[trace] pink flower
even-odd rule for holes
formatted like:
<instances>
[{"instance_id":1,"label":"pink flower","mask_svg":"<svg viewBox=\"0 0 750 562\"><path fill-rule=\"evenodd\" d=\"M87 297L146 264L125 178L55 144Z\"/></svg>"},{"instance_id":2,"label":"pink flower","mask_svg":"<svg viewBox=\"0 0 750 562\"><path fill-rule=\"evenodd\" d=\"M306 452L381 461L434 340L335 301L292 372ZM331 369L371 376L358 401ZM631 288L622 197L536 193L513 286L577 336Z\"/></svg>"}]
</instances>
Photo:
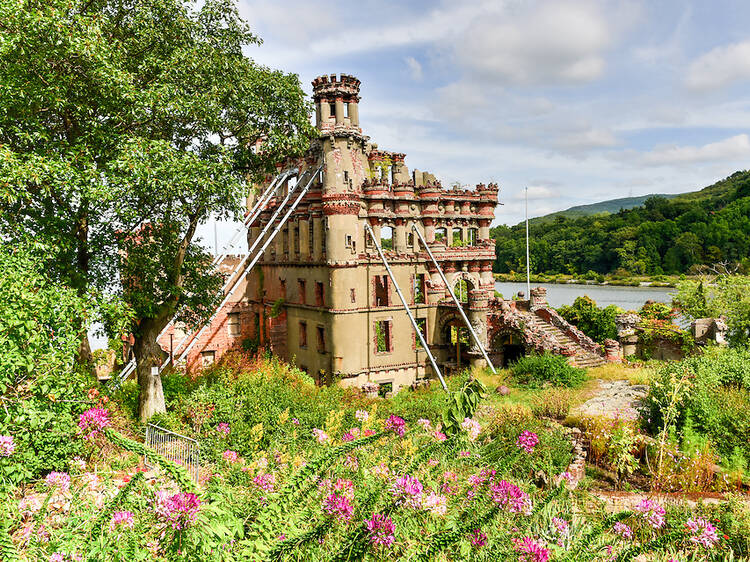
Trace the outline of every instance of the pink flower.
<instances>
[{"instance_id":1,"label":"pink flower","mask_svg":"<svg viewBox=\"0 0 750 562\"><path fill-rule=\"evenodd\" d=\"M237 452L231 450L227 450L222 454L224 461L230 464L234 464L238 462L240 457L239 456Z\"/></svg>"},{"instance_id":2,"label":"pink flower","mask_svg":"<svg viewBox=\"0 0 750 562\"><path fill-rule=\"evenodd\" d=\"M514 544L514 549L520 553L519 558L519 562L547 562L550 556L550 552L540 541L536 541L531 537L526 536L521 539L514 538L512 540Z\"/></svg>"},{"instance_id":3,"label":"pink flower","mask_svg":"<svg viewBox=\"0 0 750 562\"><path fill-rule=\"evenodd\" d=\"M476 548L481 548L487 544L487 535L482 532L481 533L481 529L475 529L470 535L470 541L472 545Z\"/></svg>"},{"instance_id":4,"label":"pink flower","mask_svg":"<svg viewBox=\"0 0 750 562\"><path fill-rule=\"evenodd\" d=\"M491 499L505 509L513 513L522 513L528 515L531 513L532 506L530 497L517 486L504 480L497 482L490 485L490 495Z\"/></svg>"},{"instance_id":5,"label":"pink flower","mask_svg":"<svg viewBox=\"0 0 750 562\"><path fill-rule=\"evenodd\" d=\"M113 513L109 526L110 531L114 531L117 527L126 527L130 529L134 529L134 514L129 511L118 511Z\"/></svg>"},{"instance_id":6,"label":"pink flower","mask_svg":"<svg viewBox=\"0 0 750 562\"><path fill-rule=\"evenodd\" d=\"M707 549L711 548L718 543L719 539L716 528L706 519L702 517L688 520L686 524L687 529L692 533L690 540L693 544L700 545Z\"/></svg>"},{"instance_id":7,"label":"pink flower","mask_svg":"<svg viewBox=\"0 0 750 562\"><path fill-rule=\"evenodd\" d=\"M359 468L359 463L357 457L352 455L347 455L345 461L343 465L353 472L357 472Z\"/></svg>"},{"instance_id":8,"label":"pink flower","mask_svg":"<svg viewBox=\"0 0 750 562\"><path fill-rule=\"evenodd\" d=\"M444 516L447 512L447 499L445 496L436 494L432 492L422 498L422 508L437 516Z\"/></svg>"},{"instance_id":9,"label":"pink flower","mask_svg":"<svg viewBox=\"0 0 750 562\"><path fill-rule=\"evenodd\" d=\"M109 411L102 408L91 408L80 414L78 425L79 429L77 434L86 440L90 440L102 433L105 427L110 426Z\"/></svg>"},{"instance_id":10,"label":"pink flower","mask_svg":"<svg viewBox=\"0 0 750 562\"><path fill-rule=\"evenodd\" d=\"M430 420L422 418L417 421L418 424L426 431L431 431L432 429L431 423Z\"/></svg>"},{"instance_id":11,"label":"pink flower","mask_svg":"<svg viewBox=\"0 0 750 562\"><path fill-rule=\"evenodd\" d=\"M372 545L389 547L394 543L395 539L394 535L395 527L392 520L388 516L381 514L374 514L370 519L365 522L369 533L369 540Z\"/></svg>"},{"instance_id":12,"label":"pink flower","mask_svg":"<svg viewBox=\"0 0 750 562\"><path fill-rule=\"evenodd\" d=\"M339 520L348 521L352 517L354 509L350 502L349 498L345 496L336 493L332 493L324 499L322 509Z\"/></svg>"},{"instance_id":13,"label":"pink flower","mask_svg":"<svg viewBox=\"0 0 750 562\"><path fill-rule=\"evenodd\" d=\"M265 473L261 472L253 478L253 482L255 486L262 490L266 492L273 492L276 479L275 475L272 473Z\"/></svg>"},{"instance_id":14,"label":"pink flower","mask_svg":"<svg viewBox=\"0 0 750 562\"><path fill-rule=\"evenodd\" d=\"M658 529L664 526L665 522L665 510L658 503L644 498L634 509L642 514L642 515L654 529Z\"/></svg>"},{"instance_id":15,"label":"pink flower","mask_svg":"<svg viewBox=\"0 0 750 562\"><path fill-rule=\"evenodd\" d=\"M384 478L388 476L390 472L389 468L385 462L381 462L370 469L370 472L375 475Z\"/></svg>"},{"instance_id":16,"label":"pink flower","mask_svg":"<svg viewBox=\"0 0 750 562\"><path fill-rule=\"evenodd\" d=\"M330 441L330 437L322 430L315 427L312 431L313 435L319 444L324 444Z\"/></svg>"},{"instance_id":17,"label":"pink flower","mask_svg":"<svg viewBox=\"0 0 750 562\"><path fill-rule=\"evenodd\" d=\"M0 435L0 457L8 457L12 455L15 449L15 445L13 437L10 435Z\"/></svg>"},{"instance_id":18,"label":"pink flower","mask_svg":"<svg viewBox=\"0 0 750 562\"><path fill-rule=\"evenodd\" d=\"M621 522L617 522L613 527L613 531L624 539L631 539L633 536L632 530L628 525Z\"/></svg>"},{"instance_id":19,"label":"pink flower","mask_svg":"<svg viewBox=\"0 0 750 562\"><path fill-rule=\"evenodd\" d=\"M403 437L406 431L406 422L401 418L392 414L386 421L384 428L386 431L391 430L395 433L400 437Z\"/></svg>"},{"instance_id":20,"label":"pink flower","mask_svg":"<svg viewBox=\"0 0 750 562\"><path fill-rule=\"evenodd\" d=\"M367 421L369 418L369 413L365 410L357 410L355 414L355 417L358 421L363 422Z\"/></svg>"},{"instance_id":21,"label":"pink flower","mask_svg":"<svg viewBox=\"0 0 750 562\"><path fill-rule=\"evenodd\" d=\"M296 418L292 418L291 421L294 425L298 426L300 425L300 421Z\"/></svg>"},{"instance_id":22,"label":"pink flower","mask_svg":"<svg viewBox=\"0 0 750 562\"><path fill-rule=\"evenodd\" d=\"M58 487L61 492L67 492L69 489L71 480L69 475L64 472L50 472L45 479L45 482L49 488Z\"/></svg>"},{"instance_id":23,"label":"pink flower","mask_svg":"<svg viewBox=\"0 0 750 562\"><path fill-rule=\"evenodd\" d=\"M195 523L198 516L201 501L195 494L182 492L169 497L167 493L163 491L156 492L154 510L158 516L175 530L182 530Z\"/></svg>"},{"instance_id":24,"label":"pink flower","mask_svg":"<svg viewBox=\"0 0 750 562\"><path fill-rule=\"evenodd\" d=\"M436 440L441 442L446 440L447 436L443 433L437 430L435 430L433 434Z\"/></svg>"},{"instance_id":25,"label":"pink flower","mask_svg":"<svg viewBox=\"0 0 750 562\"><path fill-rule=\"evenodd\" d=\"M421 506L421 499L423 486L417 478L406 475L397 479L391 490L396 503L405 505L417 509Z\"/></svg>"},{"instance_id":26,"label":"pink flower","mask_svg":"<svg viewBox=\"0 0 750 562\"><path fill-rule=\"evenodd\" d=\"M551 519L554 530L555 533L561 535L566 535L569 530L569 524L567 520L561 518L555 517Z\"/></svg>"},{"instance_id":27,"label":"pink flower","mask_svg":"<svg viewBox=\"0 0 750 562\"><path fill-rule=\"evenodd\" d=\"M533 452L535 446L538 444L539 440L537 434L527 430L524 430L518 438L516 444L517 446L525 451L529 454Z\"/></svg>"},{"instance_id":28,"label":"pink flower","mask_svg":"<svg viewBox=\"0 0 750 562\"><path fill-rule=\"evenodd\" d=\"M479 435L481 431L481 427L479 423L472 419L467 417L461 424L461 428L467 432L470 441L475 441Z\"/></svg>"},{"instance_id":29,"label":"pink flower","mask_svg":"<svg viewBox=\"0 0 750 562\"><path fill-rule=\"evenodd\" d=\"M224 437L228 436L230 432L230 427L228 423L222 422L217 425L216 430L219 433Z\"/></svg>"},{"instance_id":30,"label":"pink flower","mask_svg":"<svg viewBox=\"0 0 750 562\"><path fill-rule=\"evenodd\" d=\"M467 458L471 456L471 453L468 451L461 451L457 454L462 458Z\"/></svg>"},{"instance_id":31,"label":"pink flower","mask_svg":"<svg viewBox=\"0 0 750 562\"><path fill-rule=\"evenodd\" d=\"M49 556L48 561L49 562L65 562L65 555L61 553L57 552L56 552Z\"/></svg>"},{"instance_id":32,"label":"pink flower","mask_svg":"<svg viewBox=\"0 0 750 562\"><path fill-rule=\"evenodd\" d=\"M365 429L362 436L367 437L375 435L376 433L374 430L370 429Z\"/></svg>"}]
</instances>

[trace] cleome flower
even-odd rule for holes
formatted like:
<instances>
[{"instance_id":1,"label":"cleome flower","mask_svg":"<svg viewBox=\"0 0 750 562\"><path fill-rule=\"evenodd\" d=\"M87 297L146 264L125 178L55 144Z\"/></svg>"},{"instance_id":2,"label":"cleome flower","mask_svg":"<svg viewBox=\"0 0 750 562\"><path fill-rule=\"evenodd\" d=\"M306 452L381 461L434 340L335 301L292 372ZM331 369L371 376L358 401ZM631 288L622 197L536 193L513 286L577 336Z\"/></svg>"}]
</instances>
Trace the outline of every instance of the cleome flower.
<instances>
[{"instance_id":1,"label":"cleome flower","mask_svg":"<svg viewBox=\"0 0 750 562\"><path fill-rule=\"evenodd\" d=\"M519 562L547 562L550 557L550 552L541 541L537 541L531 537L526 536L521 539L514 538L512 540L514 544L514 548L519 554Z\"/></svg>"},{"instance_id":2,"label":"cleome flower","mask_svg":"<svg viewBox=\"0 0 750 562\"><path fill-rule=\"evenodd\" d=\"M226 437L229 435L230 431L230 427L228 423L222 422L216 426L216 430L221 436Z\"/></svg>"},{"instance_id":3,"label":"cleome flower","mask_svg":"<svg viewBox=\"0 0 750 562\"><path fill-rule=\"evenodd\" d=\"M49 488L58 488L62 492L67 492L70 487L71 478L68 473L62 472L50 472L45 479L45 482Z\"/></svg>"},{"instance_id":4,"label":"cleome flower","mask_svg":"<svg viewBox=\"0 0 750 562\"><path fill-rule=\"evenodd\" d=\"M537 434L527 430L524 430L520 435L517 440L516 445L527 453L532 453L535 447L539 441Z\"/></svg>"},{"instance_id":5,"label":"cleome flower","mask_svg":"<svg viewBox=\"0 0 750 562\"><path fill-rule=\"evenodd\" d=\"M322 430L318 428L314 428L312 431L313 435L319 444L324 444L330 442L330 438L327 433Z\"/></svg>"},{"instance_id":6,"label":"cleome flower","mask_svg":"<svg viewBox=\"0 0 750 562\"><path fill-rule=\"evenodd\" d=\"M355 413L355 417L358 421L363 422L367 421L369 418L369 413L365 410L357 410Z\"/></svg>"},{"instance_id":7,"label":"cleome flower","mask_svg":"<svg viewBox=\"0 0 750 562\"><path fill-rule=\"evenodd\" d=\"M528 494L515 485L504 480L500 480L499 482L490 484L490 496L492 500L511 513L521 513L527 515L531 513L532 507L531 500Z\"/></svg>"},{"instance_id":8,"label":"cleome flower","mask_svg":"<svg viewBox=\"0 0 750 562\"><path fill-rule=\"evenodd\" d=\"M617 522L613 527L613 532L618 535L624 539L632 539L633 535L631 528L628 525L621 522Z\"/></svg>"},{"instance_id":9,"label":"cleome flower","mask_svg":"<svg viewBox=\"0 0 750 562\"><path fill-rule=\"evenodd\" d=\"M110 531L114 531L118 528L125 527L129 529L134 529L134 514L130 511L118 511L113 514L109 524Z\"/></svg>"},{"instance_id":10,"label":"cleome flower","mask_svg":"<svg viewBox=\"0 0 750 562\"><path fill-rule=\"evenodd\" d=\"M665 509L656 502L644 498L634 509L638 512L641 513L643 517L654 529L658 529L664 526L665 522Z\"/></svg>"},{"instance_id":11,"label":"cleome flower","mask_svg":"<svg viewBox=\"0 0 750 562\"><path fill-rule=\"evenodd\" d=\"M390 430L397 434L399 437L403 437L406 431L406 422L401 418L392 414L386 421L384 428L386 431Z\"/></svg>"},{"instance_id":12,"label":"cleome flower","mask_svg":"<svg viewBox=\"0 0 750 562\"><path fill-rule=\"evenodd\" d=\"M226 450L222 455L224 461L230 464L235 464L239 462L240 458L237 452L230 450Z\"/></svg>"},{"instance_id":13,"label":"cleome flower","mask_svg":"<svg viewBox=\"0 0 750 562\"><path fill-rule=\"evenodd\" d=\"M340 521L348 521L352 517L354 510L348 497L338 494L334 492L327 496L323 501L322 510Z\"/></svg>"},{"instance_id":14,"label":"cleome flower","mask_svg":"<svg viewBox=\"0 0 750 562\"><path fill-rule=\"evenodd\" d=\"M269 473L259 472L253 479L253 484L261 490L268 492L273 492L276 480L275 474Z\"/></svg>"},{"instance_id":15,"label":"cleome flower","mask_svg":"<svg viewBox=\"0 0 750 562\"><path fill-rule=\"evenodd\" d=\"M395 533L395 526L391 518L386 515L380 514L374 514L371 518L365 522L369 536L368 538L370 543L377 546L391 547L395 540L394 531Z\"/></svg>"},{"instance_id":16,"label":"cleome flower","mask_svg":"<svg viewBox=\"0 0 750 562\"><path fill-rule=\"evenodd\" d=\"M686 523L686 527L692 535L689 540L694 544L703 546L704 548L709 549L716 545L718 543L719 539L716 528L706 519L702 517L698 517L694 519L689 519Z\"/></svg>"},{"instance_id":17,"label":"cleome flower","mask_svg":"<svg viewBox=\"0 0 750 562\"><path fill-rule=\"evenodd\" d=\"M0 457L10 457L13 453L15 449L15 443L13 437L10 435L0 435Z\"/></svg>"},{"instance_id":18,"label":"cleome flower","mask_svg":"<svg viewBox=\"0 0 750 562\"><path fill-rule=\"evenodd\" d=\"M417 478L406 475L397 479L391 489L392 494L397 504L419 509L421 505L423 486Z\"/></svg>"},{"instance_id":19,"label":"cleome flower","mask_svg":"<svg viewBox=\"0 0 750 562\"><path fill-rule=\"evenodd\" d=\"M442 516L446 515L447 511L447 500L446 496L437 494L431 492L422 498L422 505L423 509L433 514L433 515Z\"/></svg>"},{"instance_id":20,"label":"cleome flower","mask_svg":"<svg viewBox=\"0 0 750 562\"><path fill-rule=\"evenodd\" d=\"M102 433L105 427L109 426L111 422L109 418L109 411L102 408L91 408L79 415L78 430L77 434L87 440L91 440L98 435Z\"/></svg>"},{"instance_id":21,"label":"cleome flower","mask_svg":"<svg viewBox=\"0 0 750 562\"><path fill-rule=\"evenodd\" d=\"M470 441L475 441L478 437L481 431L481 427L479 423L472 419L467 417L461 424L461 428L467 432Z\"/></svg>"},{"instance_id":22,"label":"cleome flower","mask_svg":"<svg viewBox=\"0 0 750 562\"><path fill-rule=\"evenodd\" d=\"M195 494L184 492L169 496L167 492L161 490L156 492L154 504L154 511L161 520L176 530L183 530L194 524L198 517L201 501Z\"/></svg>"},{"instance_id":23,"label":"cleome flower","mask_svg":"<svg viewBox=\"0 0 750 562\"><path fill-rule=\"evenodd\" d=\"M478 549L486 545L487 543L487 535L477 528L472 532L469 536L470 541L473 546Z\"/></svg>"}]
</instances>

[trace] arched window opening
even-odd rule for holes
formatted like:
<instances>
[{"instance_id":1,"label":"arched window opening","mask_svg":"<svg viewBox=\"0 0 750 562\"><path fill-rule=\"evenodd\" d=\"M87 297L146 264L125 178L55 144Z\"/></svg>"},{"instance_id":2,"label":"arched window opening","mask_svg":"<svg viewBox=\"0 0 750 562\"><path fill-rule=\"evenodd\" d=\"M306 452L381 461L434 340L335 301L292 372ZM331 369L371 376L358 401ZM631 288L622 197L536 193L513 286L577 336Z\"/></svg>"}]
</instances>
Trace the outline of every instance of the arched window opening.
<instances>
[{"instance_id":1,"label":"arched window opening","mask_svg":"<svg viewBox=\"0 0 750 562\"><path fill-rule=\"evenodd\" d=\"M382 226L381 229L381 247L384 249L393 249L393 228L389 226Z\"/></svg>"}]
</instances>

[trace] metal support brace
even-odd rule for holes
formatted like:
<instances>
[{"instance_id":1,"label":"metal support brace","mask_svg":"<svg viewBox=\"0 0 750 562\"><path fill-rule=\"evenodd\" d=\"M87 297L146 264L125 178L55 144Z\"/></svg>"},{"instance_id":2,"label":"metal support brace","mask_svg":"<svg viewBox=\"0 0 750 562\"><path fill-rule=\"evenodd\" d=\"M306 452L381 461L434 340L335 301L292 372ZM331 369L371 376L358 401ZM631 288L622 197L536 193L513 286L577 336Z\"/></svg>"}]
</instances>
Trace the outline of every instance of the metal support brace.
<instances>
[{"instance_id":1,"label":"metal support brace","mask_svg":"<svg viewBox=\"0 0 750 562\"><path fill-rule=\"evenodd\" d=\"M448 392L448 389L441 372L429 348L425 339L414 318L400 289L398 284L378 242L375 237L371 227L368 223L365 223L365 228L372 240L392 282L417 335L423 347L426 352L444 390Z\"/></svg>"},{"instance_id":2,"label":"metal support brace","mask_svg":"<svg viewBox=\"0 0 750 562\"><path fill-rule=\"evenodd\" d=\"M289 218L301 201L304 196L312 185L318 172L322 169L321 165L316 171L302 190L297 198L280 221L278 226L273 230L268 238L247 267L242 277L247 277L262 255ZM221 309L228 301L239 286L241 278L238 278L228 293L219 305L214 313L195 336L189 345L179 357L176 362L179 362L186 357L189 352L199 339L202 334L209 326ZM262 233L253 245L250 251L254 250L257 245L258 240L262 239ZM277 213L268 224L271 225ZM285 204L288 199L288 195L282 204ZM277 211L280 211L281 205ZM248 253L248 257L252 254Z\"/></svg>"},{"instance_id":3,"label":"metal support brace","mask_svg":"<svg viewBox=\"0 0 750 562\"><path fill-rule=\"evenodd\" d=\"M221 256L216 256L212 262L213 267L219 265L226 256L229 248L234 244L235 238L255 221L264 207L270 199L277 186L291 176L298 174L298 168L291 169L277 174L263 194L261 198L256 202L248 216L244 219L242 227L238 228L228 243L222 251ZM119 382L124 382L135 371L136 363L134 357L125 366L118 375ZM174 324L175 318L173 317L157 336L157 340ZM179 349L191 335L189 333L180 341L175 349ZM241 268L246 258L232 271L229 281L233 277L236 271ZM163 370L170 361L166 361L160 368L159 373ZM286 203L291 193L289 193L284 201L282 205ZM229 280L222 290L226 290ZM293 192L296 187L295 185L289 192Z\"/></svg>"},{"instance_id":4,"label":"metal support brace","mask_svg":"<svg viewBox=\"0 0 750 562\"><path fill-rule=\"evenodd\" d=\"M302 183L298 181L295 185L290 188L286 196L277 207L269 221L255 240L249 249L248 253L233 271L229 278L223 287L222 292L226 293L229 289L229 292L217 310L217 313L233 293L239 282L242 277L242 269L248 259L251 257L254 250L263 238L272 227L276 219L298 187ZM178 350L188 341L193 337L194 332L190 332L184 336L174 349ZM170 361L165 361L160 368L160 372L168 365ZM191 341L190 348L194 345ZM260 255L265 250L261 250ZM316 178L314 174L312 179ZM211 318L213 321L214 314ZM180 358L185 354L181 354Z\"/></svg>"},{"instance_id":5,"label":"metal support brace","mask_svg":"<svg viewBox=\"0 0 750 562\"><path fill-rule=\"evenodd\" d=\"M441 267L435 258L422 234L416 226L412 223L412 228L416 233L421 243L426 250L430 258L437 269L442 280L445 284L451 296L457 307L459 312L471 334L474 340L493 373L496 374L496 371L484 347L481 343L477 335L465 313L461 304L450 285Z\"/></svg>"}]
</instances>

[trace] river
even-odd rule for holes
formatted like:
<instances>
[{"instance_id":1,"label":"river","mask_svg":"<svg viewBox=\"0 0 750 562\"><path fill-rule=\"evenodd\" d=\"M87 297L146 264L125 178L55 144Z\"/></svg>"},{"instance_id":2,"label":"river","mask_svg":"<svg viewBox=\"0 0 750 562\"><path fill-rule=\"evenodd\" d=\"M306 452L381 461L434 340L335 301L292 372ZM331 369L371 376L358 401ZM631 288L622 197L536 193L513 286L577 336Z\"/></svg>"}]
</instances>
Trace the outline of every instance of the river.
<instances>
[{"instance_id":1,"label":"river","mask_svg":"<svg viewBox=\"0 0 750 562\"><path fill-rule=\"evenodd\" d=\"M531 288L539 286L547 288L547 300L552 307L558 307L564 305L572 305L575 299L580 296L587 296L595 300L598 306L603 307L613 304L627 311L640 309L647 300L652 300L657 302L670 303L672 299L671 293L677 289L671 288L618 286L606 285L560 284L532 283ZM520 291L526 291L526 283L496 281L495 289L508 299Z\"/></svg>"}]
</instances>

